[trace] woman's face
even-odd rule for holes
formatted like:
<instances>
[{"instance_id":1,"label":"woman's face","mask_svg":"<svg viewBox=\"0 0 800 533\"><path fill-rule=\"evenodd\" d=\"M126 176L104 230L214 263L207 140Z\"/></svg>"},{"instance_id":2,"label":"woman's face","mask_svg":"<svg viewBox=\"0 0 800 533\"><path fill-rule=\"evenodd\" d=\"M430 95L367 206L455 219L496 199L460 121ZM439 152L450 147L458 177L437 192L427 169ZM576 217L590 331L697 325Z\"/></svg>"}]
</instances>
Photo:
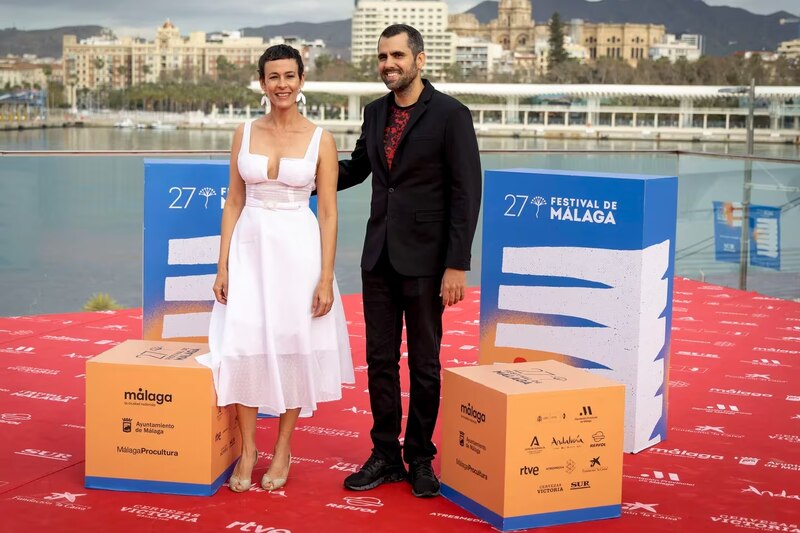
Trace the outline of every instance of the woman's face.
<instances>
[{"instance_id":1,"label":"woman's face","mask_svg":"<svg viewBox=\"0 0 800 533\"><path fill-rule=\"evenodd\" d=\"M298 74L298 66L296 60L292 59L281 59L266 62L264 66L265 77L260 83L262 89L268 98L272 107L277 108L288 108L296 104L296 99L303 86L304 81L304 77Z\"/></svg>"}]
</instances>

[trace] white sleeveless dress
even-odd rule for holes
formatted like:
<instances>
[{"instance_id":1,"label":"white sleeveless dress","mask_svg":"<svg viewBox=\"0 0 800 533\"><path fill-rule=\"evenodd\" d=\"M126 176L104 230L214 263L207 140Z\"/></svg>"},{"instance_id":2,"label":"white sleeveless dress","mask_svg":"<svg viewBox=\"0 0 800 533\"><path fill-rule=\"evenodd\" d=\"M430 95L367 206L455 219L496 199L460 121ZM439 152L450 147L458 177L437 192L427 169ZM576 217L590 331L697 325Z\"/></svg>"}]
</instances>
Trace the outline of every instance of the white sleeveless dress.
<instances>
[{"instance_id":1,"label":"white sleeveless dress","mask_svg":"<svg viewBox=\"0 0 800 533\"><path fill-rule=\"evenodd\" d=\"M251 120L245 123L241 148L237 158L238 170L246 186L246 203L233 231L228 263L229 276L227 305L215 302L211 318L209 337L210 353L198 360L212 369L220 407L236 403L258 408L261 413L275 415L299 406L307 416L319 402L341 399L341 383L355 383L347 329L340 294L334 280L334 303L330 312L322 317L312 318L312 298L321 273L321 245L319 224L309 206L310 194L315 187L316 169L322 128L316 128L304 158L281 158L277 179L267 179L268 157L250 152Z\"/></svg>"}]
</instances>

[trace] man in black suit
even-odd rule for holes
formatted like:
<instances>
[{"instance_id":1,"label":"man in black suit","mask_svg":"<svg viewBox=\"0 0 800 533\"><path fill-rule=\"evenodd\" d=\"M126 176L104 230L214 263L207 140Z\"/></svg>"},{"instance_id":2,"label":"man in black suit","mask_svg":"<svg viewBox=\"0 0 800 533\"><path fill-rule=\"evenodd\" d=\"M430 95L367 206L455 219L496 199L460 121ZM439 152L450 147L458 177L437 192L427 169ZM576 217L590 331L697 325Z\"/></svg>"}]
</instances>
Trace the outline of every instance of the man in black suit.
<instances>
[{"instance_id":1,"label":"man in black suit","mask_svg":"<svg viewBox=\"0 0 800 533\"><path fill-rule=\"evenodd\" d=\"M339 190L360 184L372 173L372 201L361 262L370 400L374 423L370 434L373 442L372 454L358 472L347 477L343 485L350 490L368 490L386 482L409 479L414 496L429 497L439 494L439 483L430 464L436 452L432 437L439 409L441 365L439 359L442 331L443 308L463 300L481 197L481 168L476 137L469 108L438 91L419 74L425 63L422 38L417 30L404 24L386 27L378 42L378 72L391 92L366 106L361 134L350 160L340 161ZM410 381L410 403L402 455L399 440L402 416L399 369L403 316L406 324ZM409 464L408 475L403 460Z\"/></svg>"}]
</instances>

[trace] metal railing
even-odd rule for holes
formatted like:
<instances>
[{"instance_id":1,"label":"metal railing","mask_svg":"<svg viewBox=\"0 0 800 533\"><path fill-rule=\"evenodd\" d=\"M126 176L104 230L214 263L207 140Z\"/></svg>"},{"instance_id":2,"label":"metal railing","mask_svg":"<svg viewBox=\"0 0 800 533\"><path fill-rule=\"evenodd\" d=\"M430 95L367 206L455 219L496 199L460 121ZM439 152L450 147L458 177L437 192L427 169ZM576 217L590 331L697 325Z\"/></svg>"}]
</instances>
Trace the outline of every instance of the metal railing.
<instances>
[{"instance_id":1,"label":"metal railing","mask_svg":"<svg viewBox=\"0 0 800 533\"><path fill-rule=\"evenodd\" d=\"M0 295L0 315L34 314L77 310L95 292L108 292L127 307L141 306L142 224L144 158L228 159L228 150L28 151L0 151ZM742 269L750 264L747 252L735 263L716 261L712 201L741 203L749 190L752 205L776 206L781 208L780 271L751 265L744 277L745 287L770 296L800 299L800 233L794 228L800 228L800 160L777 157L753 157L674 150L595 150L548 149L544 150L481 150L483 169L516 168L520 167L633 174L678 175L679 197L676 244L676 275L739 288ZM339 194L340 232L336 274L343 292L360 292L359 260L369 206L370 186L364 185ZM474 285L480 284L480 259L482 238L480 226L473 250L473 269L467 280ZM751 166L751 185L745 186L746 166Z\"/></svg>"}]
</instances>

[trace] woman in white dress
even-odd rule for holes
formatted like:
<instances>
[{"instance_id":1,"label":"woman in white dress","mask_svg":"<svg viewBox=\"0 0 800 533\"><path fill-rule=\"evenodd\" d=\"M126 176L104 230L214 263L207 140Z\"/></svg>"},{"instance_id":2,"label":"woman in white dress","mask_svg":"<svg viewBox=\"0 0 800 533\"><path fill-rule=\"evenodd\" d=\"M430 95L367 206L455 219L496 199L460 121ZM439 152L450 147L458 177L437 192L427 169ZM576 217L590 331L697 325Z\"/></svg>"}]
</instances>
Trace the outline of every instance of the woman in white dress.
<instances>
[{"instance_id":1,"label":"woman in white dress","mask_svg":"<svg viewBox=\"0 0 800 533\"><path fill-rule=\"evenodd\" d=\"M260 482L265 490L276 490L287 482L291 460L290 438L301 410L316 410L317 403L341 399L341 384L354 382L345 318L334 276L337 223L336 191L338 171L336 147L332 135L311 123L297 110L304 81L302 58L293 47L279 45L268 48L260 58L258 67L261 87L270 104L271 112L236 129L231 152L230 183L222 219L218 271L213 289L216 298L209 333L210 354L203 361L212 368L219 405L235 404L242 438L242 455L229 480L230 489L238 493L248 490L258 457L255 438L258 411L280 415L272 463ZM308 208L309 196L317 189L318 217Z\"/></svg>"}]
</instances>

